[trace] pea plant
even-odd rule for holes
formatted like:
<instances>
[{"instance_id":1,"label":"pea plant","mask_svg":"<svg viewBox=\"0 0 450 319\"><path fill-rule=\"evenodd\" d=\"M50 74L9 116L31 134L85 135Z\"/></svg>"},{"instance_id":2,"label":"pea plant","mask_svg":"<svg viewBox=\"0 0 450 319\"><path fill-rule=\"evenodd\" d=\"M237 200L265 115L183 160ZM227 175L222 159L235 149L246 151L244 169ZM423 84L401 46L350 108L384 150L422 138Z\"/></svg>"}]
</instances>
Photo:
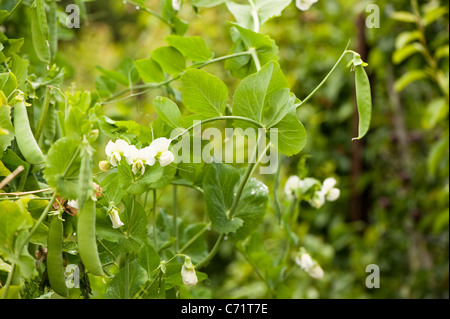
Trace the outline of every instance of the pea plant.
<instances>
[{"instance_id":1,"label":"pea plant","mask_svg":"<svg viewBox=\"0 0 450 319\"><path fill-rule=\"evenodd\" d=\"M181 6L189 6L188 2L161 0L160 11L147 7L144 0L124 1L124 6L133 6L160 20L167 28L166 45L154 48L148 56L135 60L128 58L114 71L100 67L95 92L81 91L65 86L64 69L58 62L58 31L65 28L67 15L63 7L53 0L2 1L0 44L0 176L4 177L0 183L0 297L5 298L193 298L201 296L197 287L207 284L207 266L216 256L225 240L243 255L267 287L268 295L276 297L277 289L298 266L314 278L320 279L325 272L315 259L301 245L296 233L299 202L304 201L317 209L340 196L334 177L321 182L313 177L291 177L285 186L285 197L279 200L277 190L282 156L292 156L301 152L307 141L306 130L298 118L302 106L323 86L347 55L352 56L348 66L354 71L357 102L360 120L358 140L368 133L371 115L371 91L364 63L356 52L344 48L334 67L307 97L298 97L293 93L278 61L279 49L274 40L260 32L260 26L270 19L281 14L291 1L248 0L240 3L222 0L191 0L193 9L198 11L221 5L227 8L236 20L227 24L233 43L228 55L218 57L208 45L208 39L198 36L186 36L189 24L179 17ZM106 115L105 106L135 99L156 89L166 93L152 100L158 117L147 126L132 120L116 120ZM258 231L268 211L276 217L269 221L281 226L287 247L275 257L266 254L259 241L265 232ZM192 190L203 202L204 212L201 216L192 209L180 209L179 193L185 188ZM206 71L211 64L221 64L239 83L231 88L217 76ZM241 133L248 152L232 146L226 161L221 159L221 145ZM276 180L273 193L257 175L258 167L261 176L270 174ZM318 1L296 0L299 14ZM163 194L170 194L172 204L159 202ZM291 203L291 210L286 210L280 201ZM222 138L223 129L233 133Z\"/></svg>"}]
</instances>

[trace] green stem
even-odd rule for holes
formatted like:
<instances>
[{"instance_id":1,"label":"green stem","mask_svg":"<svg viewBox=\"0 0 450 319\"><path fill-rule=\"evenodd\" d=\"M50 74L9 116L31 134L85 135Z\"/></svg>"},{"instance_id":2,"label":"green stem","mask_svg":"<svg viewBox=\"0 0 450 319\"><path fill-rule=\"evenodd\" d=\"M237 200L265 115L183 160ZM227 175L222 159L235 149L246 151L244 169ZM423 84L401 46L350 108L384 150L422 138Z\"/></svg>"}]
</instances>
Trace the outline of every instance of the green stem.
<instances>
[{"instance_id":1,"label":"green stem","mask_svg":"<svg viewBox=\"0 0 450 319\"><path fill-rule=\"evenodd\" d=\"M148 13L159 19L161 21L167 25L171 28L172 28L172 25L166 20L164 18L154 11L146 7L143 7L137 3L133 1L127 0L126 1L126 2L137 7L138 7L143 10L143 11Z\"/></svg>"},{"instance_id":2,"label":"green stem","mask_svg":"<svg viewBox=\"0 0 450 319\"><path fill-rule=\"evenodd\" d=\"M210 226L210 224L207 225L203 228L188 241L178 252L178 254L183 254L195 241L207 231Z\"/></svg>"},{"instance_id":3,"label":"green stem","mask_svg":"<svg viewBox=\"0 0 450 319\"><path fill-rule=\"evenodd\" d=\"M161 83L151 84L147 84L137 85L127 89L119 92L110 97L109 97L107 101L101 102L103 104L113 103L122 101L132 97L138 96L144 94L153 89L159 88L179 79L183 73L182 73L172 78ZM195 64L191 67L194 68L199 69L211 64L214 63L233 58L246 55L251 55L251 51L240 52L231 54L206 61L199 64ZM137 92L129 95L125 97L120 99L115 99L118 97L126 93L130 92L130 90L138 90L143 89L145 90Z\"/></svg>"},{"instance_id":4,"label":"green stem","mask_svg":"<svg viewBox=\"0 0 450 319\"><path fill-rule=\"evenodd\" d=\"M253 30L254 32L259 33L260 23L257 7L255 5L253 0L248 0L249 3L251 7L251 13L254 25Z\"/></svg>"},{"instance_id":5,"label":"green stem","mask_svg":"<svg viewBox=\"0 0 450 319\"><path fill-rule=\"evenodd\" d=\"M218 251L225 237L225 234L220 234L218 239L215 244L213 248L205 258L196 265L196 269L200 269L208 265L213 258L214 258Z\"/></svg>"},{"instance_id":6,"label":"green stem","mask_svg":"<svg viewBox=\"0 0 450 319\"><path fill-rule=\"evenodd\" d=\"M124 288L125 290L124 295L124 299L129 299L129 255L128 252L125 256L125 279Z\"/></svg>"},{"instance_id":7,"label":"green stem","mask_svg":"<svg viewBox=\"0 0 450 319\"><path fill-rule=\"evenodd\" d=\"M23 1L24 0L19 0L16 4L8 14L6 18L3 21L4 24L8 18L9 20L9 18L16 10Z\"/></svg>"},{"instance_id":8,"label":"green stem","mask_svg":"<svg viewBox=\"0 0 450 319\"><path fill-rule=\"evenodd\" d=\"M153 233L154 249L158 251L157 241L156 226L156 208L157 194L156 189L152 189L153 199Z\"/></svg>"},{"instance_id":9,"label":"green stem","mask_svg":"<svg viewBox=\"0 0 450 319\"><path fill-rule=\"evenodd\" d=\"M297 107L298 108L302 106L304 104L321 88L330 77L333 73L339 64L347 53L352 53L352 51L348 51L347 48L348 50L349 43L348 43L344 51L336 63L327 75L317 87L302 101L301 102Z\"/></svg>"},{"instance_id":10,"label":"green stem","mask_svg":"<svg viewBox=\"0 0 450 319\"><path fill-rule=\"evenodd\" d=\"M44 124L47 119L46 119L50 103L51 91L51 86L47 86L46 88L46 92L43 103L41 115L36 129L35 136L36 141L39 143L40 138L42 133L42 130L44 126Z\"/></svg>"},{"instance_id":11,"label":"green stem","mask_svg":"<svg viewBox=\"0 0 450 319\"><path fill-rule=\"evenodd\" d=\"M249 51L254 61L256 69L259 72L261 69L261 64L260 62L256 51L255 48L251 48Z\"/></svg>"},{"instance_id":12,"label":"green stem","mask_svg":"<svg viewBox=\"0 0 450 319\"><path fill-rule=\"evenodd\" d=\"M182 132L174 137L172 140L176 140L188 132L192 130L198 126L204 124L211 122L225 120L238 120L250 123L260 128L264 127L259 123L258 122L248 118L237 116L222 116L220 117L216 117L197 122L190 127L186 129Z\"/></svg>"},{"instance_id":13,"label":"green stem","mask_svg":"<svg viewBox=\"0 0 450 319\"><path fill-rule=\"evenodd\" d=\"M3 289L2 299L6 299L8 295L10 285L11 285L12 280L15 269L16 264L13 262L11 265L11 270L8 275L7 280Z\"/></svg>"},{"instance_id":14,"label":"green stem","mask_svg":"<svg viewBox=\"0 0 450 319\"><path fill-rule=\"evenodd\" d=\"M173 216L172 214L173 222L173 229L175 240L175 250L178 251L179 244L178 233L178 226L177 222L178 214L178 205L177 186L175 185L172 186L173 190L173 195L172 199L173 203Z\"/></svg>"}]
</instances>

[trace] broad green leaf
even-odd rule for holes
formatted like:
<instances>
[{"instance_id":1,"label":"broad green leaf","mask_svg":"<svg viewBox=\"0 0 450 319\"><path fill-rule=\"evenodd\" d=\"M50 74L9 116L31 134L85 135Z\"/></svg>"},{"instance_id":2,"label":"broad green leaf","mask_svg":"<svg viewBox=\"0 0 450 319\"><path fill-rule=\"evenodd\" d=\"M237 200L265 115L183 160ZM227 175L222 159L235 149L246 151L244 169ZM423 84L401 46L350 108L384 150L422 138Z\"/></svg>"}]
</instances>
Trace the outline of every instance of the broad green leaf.
<instances>
[{"instance_id":1,"label":"broad green leaf","mask_svg":"<svg viewBox=\"0 0 450 319\"><path fill-rule=\"evenodd\" d=\"M21 299L21 295L20 294L23 288L21 285L10 285L6 298L7 299ZM2 296L5 288L3 287L1 288L0 289L0 296Z\"/></svg>"},{"instance_id":2,"label":"broad green leaf","mask_svg":"<svg viewBox=\"0 0 450 319\"><path fill-rule=\"evenodd\" d=\"M182 252L187 255L191 258L193 263L195 264L202 260L207 256L208 252L208 248L205 236L205 233L192 243L188 249ZM182 247L187 243L197 234L206 227L206 224L201 223L199 224L190 224L184 229L183 233L180 237L179 246Z\"/></svg>"},{"instance_id":3,"label":"broad green leaf","mask_svg":"<svg viewBox=\"0 0 450 319\"><path fill-rule=\"evenodd\" d=\"M6 98L10 98L10 96L17 87L18 85L17 80L14 74L10 71L11 72L1 73L0 76L0 90L3 91L4 95Z\"/></svg>"},{"instance_id":4,"label":"broad green leaf","mask_svg":"<svg viewBox=\"0 0 450 319\"><path fill-rule=\"evenodd\" d=\"M18 233L23 230L33 227L33 221L30 214L26 210L25 206L20 202L16 202L5 200L0 201L0 252L9 252L11 255L14 251L14 242Z\"/></svg>"},{"instance_id":5,"label":"broad green leaf","mask_svg":"<svg viewBox=\"0 0 450 319\"><path fill-rule=\"evenodd\" d=\"M270 37L254 32L253 31L242 27L234 23L230 24L239 32L239 38L236 42L234 47L231 53L245 52L252 48L255 48L261 67L272 61L278 61L278 48L275 43ZM229 59L225 62L225 69L230 70L234 77L243 78L257 71L255 63L249 54L235 58Z\"/></svg>"},{"instance_id":6,"label":"broad green leaf","mask_svg":"<svg viewBox=\"0 0 450 319\"><path fill-rule=\"evenodd\" d=\"M111 79L124 86L128 86L129 84L129 82L127 76L118 71L114 70L107 70L100 66L95 67L107 77L110 79Z\"/></svg>"},{"instance_id":7,"label":"broad green leaf","mask_svg":"<svg viewBox=\"0 0 450 319\"><path fill-rule=\"evenodd\" d=\"M213 7L221 4L225 2L227 0L193 0L192 2L193 6L200 7Z\"/></svg>"},{"instance_id":8,"label":"broad green leaf","mask_svg":"<svg viewBox=\"0 0 450 319\"><path fill-rule=\"evenodd\" d=\"M228 99L228 90L226 84L216 77L202 70L192 69L186 71L181 78L183 102L187 109L193 113L194 113L208 117L222 116L224 114Z\"/></svg>"},{"instance_id":9,"label":"broad green leaf","mask_svg":"<svg viewBox=\"0 0 450 319\"><path fill-rule=\"evenodd\" d=\"M274 17L279 16L280 16L282 12L291 2L291 0L279 0L275 1L271 0L254 0L254 3L256 7L258 14L260 22L260 25L262 25L268 20Z\"/></svg>"},{"instance_id":10,"label":"broad green leaf","mask_svg":"<svg viewBox=\"0 0 450 319\"><path fill-rule=\"evenodd\" d=\"M446 7L437 7L435 8L430 10L426 12L422 20L424 25L427 26L429 25L441 17L447 14L448 12L448 8Z\"/></svg>"},{"instance_id":11,"label":"broad green leaf","mask_svg":"<svg viewBox=\"0 0 450 319\"><path fill-rule=\"evenodd\" d=\"M172 128L179 128L183 127L183 122L182 118L181 113L177 105L171 100L165 97L156 97L153 101L154 106L158 115Z\"/></svg>"},{"instance_id":12,"label":"broad green leaf","mask_svg":"<svg viewBox=\"0 0 450 319\"><path fill-rule=\"evenodd\" d=\"M245 187L234 216L243 220L243 224L236 232L231 235L231 239L239 241L244 239L254 232L262 222L266 211L269 198L269 191L267 186L262 182L252 178Z\"/></svg>"},{"instance_id":13,"label":"broad green leaf","mask_svg":"<svg viewBox=\"0 0 450 319\"><path fill-rule=\"evenodd\" d=\"M292 108L294 102L290 95L288 83L278 64L273 62L267 64L257 73L251 75L242 80L237 88L233 99L232 108L234 116L240 116L249 118L256 121L264 126L269 127L276 125ZM248 127L248 124L243 125Z\"/></svg>"},{"instance_id":14,"label":"broad green leaf","mask_svg":"<svg viewBox=\"0 0 450 319\"><path fill-rule=\"evenodd\" d=\"M166 42L171 46L175 48L180 52L187 58L195 62L201 62L206 61L212 58L213 54L210 49L206 42L202 37L196 36L190 37L186 37L175 35L171 35L166 38Z\"/></svg>"},{"instance_id":15,"label":"broad green leaf","mask_svg":"<svg viewBox=\"0 0 450 319\"><path fill-rule=\"evenodd\" d=\"M119 178L120 184L124 190L130 194L134 195L138 195L142 194L150 188L150 184L159 181L163 176L164 168L157 163L153 166L145 165L145 171L144 175L134 175L131 166L123 159L121 163L118 167Z\"/></svg>"},{"instance_id":16,"label":"broad green leaf","mask_svg":"<svg viewBox=\"0 0 450 319\"><path fill-rule=\"evenodd\" d=\"M423 52L423 47L420 43L416 42L413 43L405 46L394 51L392 58L394 64L399 64L414 54L419 52Z\"/></svg>"},{"instance_id":17,"label":"broad green leaf","mask_svg":"<svg viewBox=\"0 0 450 319\"><path fill-rule=\"evenodd\" d=\"M243 220L237 217L229 218L228 214L234 199L234 192L236 184L240 180L240 175L236 169L230 165L213 163L206 174L203 183L203 187L204 191L206 208L214 229L221 233L226 234L236 232L237 229L242 226Z\"/></svg>"},{"instance_id":18,"label":"broad green leaf","mask_svg":"<svg viewBox=\"0 0 450 319\"><path fill-rule=\"evenodd\" d=\"M244 28L251 29L253 29L254 25L254 21L252 15L252 9L250 5L248 4L239 4L232 1L227 1L226 3L228 10L232 13L236 20L237 24L238 24Z\"/></svg>"},{"instance_id":19,"label":"broad green leaf","mask_svg":"<svg viewBox=\"0 0 450 319\"><path fill-rule=\"evenodd\" d=\"M148 188L155 189L161 189L165 187L170 184L174 177L177 171L177 164L173 163L162 168L162 177L161 177L156 181L151 182L148 184Z\"/></svg>"},{"instance_id":20,"label":"broad green leaf","mask_svg":"<svg viewBox=\"0 0 450 319\"><path fill-rule=\"evenodd\" d=\"M290 156L294 155L298 153L305 147L307 139L307 134L305 129L301 122L298 119L295 110L289 113L277 124L275 128L271 128L271 130L276 129L278 130L276 140L271 140L271 142L277 145L278 149L283 155Z\"/></svg>"},{"instance_id":21,"label":"broad green leaf","mask_svg":"<svg viewBox=\"0 0 450 319\"><path fill-rule=\"evenodd\" d=\"M136 68L142 80L147 83L159 83L164 81L164 73L159 64L152 59L142 59L134 62Z\"/></svg>"},{"instance_id":22,"label":"broad green leaf","mask_svg":"<svg viewBox=\"0 0 450 319\"><path fill-rule=\"evenodd\" d=\"M134 296L139 290L142 285L148 280L148 276L144 268L140 266L137 260L133 260L129 265L128 274L129 278L125 278L126 274L125 267L121 268L111 281L108 286L105 293L105 298L110 299L121 299L130 298ZM128 282L128 286L126 285Z\"/></svg>"},{"instance_id":23,"label":"broad green leaf","mask_svg":"<svg viewBox=\"0 0 450 319\"><path fill-rule=\"evenodd\" d=\"M421 70L412 70L407 72L397 79L394 84L394 87L397 92L399 92L405 89L408 85L412 83L420 80L427 79L428 77L427 73Z\"/></svg>"},{"instance_id":24,"label":"broad green leaf","mask_svg":"<svg viewBox=\"0 0 450 319\"><path fill-rule=\"evenodd\" d=\"M11 142L14 138L14 128L11 121L11 109L9 105L5 103L5 100L0 96L1 102L0 100L0 152L2 153L10 146ZM0 90L0 95L2 94Z\"/></svg>"},{"instance_id":25,"label":"broad green leaf","mask_svg":"<svg viewBox=\"0 0 450 319\"><path fill-rule=\"evenodd\" d=\"M443 120L448 120L449 106L447 102L444 98L439 98L431 101L426 108L425 115L422 119L422 123L425 128L429 130L434 129L437 123Z\"/></svg>"},{"instance_id":26,"label":"broad green leaf","mask_svg":"<svg viewBox=\"0 0 450 319\"><path fill-rule=\"evenodd\" d=\"M427 166L429 175L434 177L436 175L438 168L442 161L445 156L447 159L447 168L448 166L448 158L449 140L449 136L442 138L432 145L427 161Z\"/></svg>"},{"instance_id":27,"label":"broad green leaf","mask_svg":"<svg viewBox=\"0 0 450 319\"><path fill-rule=\"evenodd\" d=\"M146 243L147 239L147 216L144 209L141 204L132 198L131 197L124 199L125 211L121 216L121 219L124 224L120 229L124 232L123 239L119 242L122 252L136 252Z\"/></svg>"},{"instance_id":28,"label":"broad green leaf","mask_svg":"<svg viewBox=\"0 0 450 319\"><path fill-rule=\"evenodd\" d=\"M406 45L413 41L418 40L421 38L421 34L419 30L416 30L412 31L406 31L401 33L397 36L395 45L396 49L400 49L404 47Z\"/></svg>"},{"instance_id":29,"label":"broad green leaf","mask_svg":"<svg viewBox=\"0 0 450 319\"><path fill-rule=\"evenodd\" d=\"M10 69L13 74L15 75L17 83L17 88L25 92L27 90L26 87L27 83L26 82L28 77L28 73L27 69L28 65L28 61L22 58L18 55L17 54L13 54L11 55L12 59L12 64Z\"/></svg>"},{"instance_id":30,"label":"broad green leaf","mask_svg":"<svg viewBox=\"0 0 450 319\"><path fill-rule=\"evenodd\" d=\"M138 255L138 260L140 265L145 269L148 274L150 274L159 266L160 262L160 256L152 245L148 243L145 244L145 245L140 251Z\"/></svg>"},{"instance_id":31,"label":"broad green leaf","mask_svg":"<svg viewBox=\"0 0 450 319\"><path fill-rule=\"evenodd\" d=\"M176 49L172 47L167 46L163 46L156 49L151 52L151 58L159 64L164 72L174 75L183 72L186 68L186 62L184 57L181 52Z\"/></svg>"},{"instance_id":32,"label":"broad green leaf","mask_svg":"<svg viewBox=\"0 0 450 319\"><path fill-rule=\"evenodd\" d=\"M369 129L371 120L372 110L372 100L370 83L367 75L363 66L362 65L358 65L355 70L355 83L357 104L359 116L359 120L358 137L354 138L358 140L365 136Z\"/></svg>"},{"instance_id":33,"label":"broad green leaf","mask_svg":"<svg viewBox=\"0 0 450 319\"><path fill-rule=\"evenodd\" d=\"M103 197L105 197L108 202L108 203L112 202L117 206L125 195L126 193L122 188L120 185L119 181L119 177L118 173L111 173L98 183L102 187L102 191Z\"/></svg>"},{"instance_id":34,"label":"broad green leaf","mask_svg":"<svg viewBox=\"0 0 450 319\"><path fill-rule=\"evenodd\" d=\"M188 28L188 23L180 19L177 15L178 11L174 9L172 4L172 0L162 0L161 2L162 12L162 16L167 22L170 26L173 34L181 35L181 36L185 34Z\"/></svg>"},{"instance_id":35,"label":"broad green leaf","mask_svg":"<svg viewBox=\"0 0 450 319\"><path fill-rule=\"evenodd\" d=\"M416 18L415 17L412 13L405 11L396 11L398 12L393 12L390 16L392 19L403 22L415 23L416 22Z\"/></svg>"},{"instance_id":36,"label":"broad green leaf","mask_svg":"<svg viewBox=\"0 0 450 319\"><path fill-rule=\"evenodd\" d=\"M95 82L97 92L101 97L106 98L110 96L116 91L117 87L117 83L113 80L106 76L103 76L103 75L96 78L96 84Z\"/></svg>"},{"instance_id":37,"label":"broad green leaf","mask_svg":"<svg viewBox=\"0 0 450 319\"><path fill-rule=\"evenodd\" d=\"M72 199L76 199L78 195L78 184L80 163L81 161L79 155L79 145L80 143L79 139L73 136L74 137L65 137L60 139L53 144L48 153L46 161L47 165L44 171L45 178L49 186L56 189L63 198Z\"/></svg>"}]
</instances>

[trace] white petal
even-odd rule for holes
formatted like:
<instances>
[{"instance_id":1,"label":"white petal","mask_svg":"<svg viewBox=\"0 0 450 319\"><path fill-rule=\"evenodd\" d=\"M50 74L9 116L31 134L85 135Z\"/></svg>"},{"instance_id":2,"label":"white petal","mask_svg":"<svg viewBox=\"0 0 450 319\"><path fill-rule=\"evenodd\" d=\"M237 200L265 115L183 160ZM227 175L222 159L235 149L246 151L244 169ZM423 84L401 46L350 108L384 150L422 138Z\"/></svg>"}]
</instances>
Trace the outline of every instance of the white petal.
<instances>
[{"instance_id":1,"label":"white petal","mask_svg":"<svg viewBox=\"0 0 450 319\"><path fill-rule=\"evenodd\" d=\"M77 209L79 208L78 205L78 201L76 200L68 200L67 205L73 208Z\"/></svg>"},{"instance_id":2,"label":"white petal","mask_svg":"<svg viewBox=\"0 0 450 319\"><path fill-rule=\"evenodd\" d=\"M115 143L116 150L120 153L125 154L125 153L129 147L130 146L126 141L121 139L117 139Z\"/></svg>"},{"instance_id":3,"label":"white petal","mask_svg":"<svg viewBox=\"0 0 450 319\"><path fill-rule=\"evenodd\" d=\"M118 228L124 225L124 224L120 219L119 213L117 209L113 209L109 215L113 224L113 228Z\"/></svg>"},{"instance_id":4,"label":"white petal","mask_svg":"<svg viewBox=\"0 0 450 319\"><path fill-rule=\"evenodd\" d=\"M293 198L293 194L297 192L298 188L301 186L301 182L303 182L298 178L300 177L293 175L295 176L290 176L286 182L285 187L285 193L288 198Z\"/></svg>"},{"instance_id":5,"label":"white petal","mask_svg":"<svg viewBox=\"0 0 450 319\"><path fill-rule=\"evenodd\" d=\"M164 151L160 156L159 158L159 162L162 167L166 166L173 162L174 160L174 155L172 152L168 151Z\"/></svg>"},{"instance_id":6,"label":"white petal","mask_svg":"<svg viewBox=\"0 0 450 319\"><path fill-rule=\"evenodd\" d=\"M337 200L340 196L340 190L337 188L332 188L328 193L326 197L327 200L329 201L333 201Z\"/></svg>"},{"instance_id":7,"label":"white petal","mask_svg":"<svg viewBox=\"0 0 450 319\"><path fill-rule=\"evenodd\" d=\"M198 283L198 279L196 275L195 269L193 267L189 268L185 267L183 264L181 272L183 283L187 286L193 286L197 284Z\"/></svg>"},{"instance_id":8,"label":"white petal","mask_svg":"<svg viewBox=\"0 0 450 319\"><path fill-rule=\"evenodd\" d=\"M311 269L314 265L314 262L311 257L308 253L302 253L301 255L296 257L295 261L302 269L307 270Z\"/></svg>"},{"instance_id":9,"label":"white petal","mask_svg":"<svg viewBox=\"0 0 450 319\"><path fill-rule=\"evenodd\" d=\"M158 138L153 141L152 142L149 147L150 147L155 154L161 153L168 150L169 146L170 146L171 140L164 137L160 137L162 138Z\"/></svg>"},{"instance_id":10,"label":"white petal","mask_svg":"<svg viewBox=\"0 0 450 319\"><path fill-rule=\"evenodd\" d=\"M324 205L325 201L325 196L323 192L319 191L317 191L314 195L313 199L310 202L310 203L314 208L318 209L322 207Z\"/></svg>"},{"instance_id":11,"label":"white petal","mask_svg":"<svg viewBox=\"0 0 450 319\"><path fill-rule=\"evenodd\" d=\"M172 6L174 10L179 11L180 11L181 5L181 0L172 0Z\"/></svg>"},{"instance_id":12,"label":"white petal","mask_svg":"<svg viewBox=\"0 0 450 319\"><path fill-rule=\"evenodd\" d=\"M111 156L114 151L115 145L115 143L110 140L107 144L105 148L105 152L107 156Z\"/></svg>"},{"instance_id":13,"label":"white petal","mask_svg":"<svg viewBox=\"0 0 450 319\"><path fill-rule=\"evenodd\" d=\"M309 9L312 5L313 4L317 2L319 0L296 0L296 5L300 10L305 11Z\"/></svg>"},{"instance_id":14,"label":"white petal","mask_svg":"<svg viewBox=\"0 0 450 319\"><path fill-rule=\"evenodd\" d=\"M128 164L131 165L139 158L139 150L133 145L129 145L125 151L124 155Z\"/></svg>"},{"instance_id":15,"label":"white petal","mask_svg":"<svg viewBox=\"0 0 450 319\"><path fill-rule=\"evenodd\" d=\"M324 271L323 270L320 266L321 265L316 264L315 266L308 270L308 274L313 278L318 279L322 279L324 275Z\"/></svg>"},{"instance_id":16,"label":"white petal","mask_svg":"<svg viewBox=\"0 0 450 319\"><path fill-rule=\"evenodd\" d=\"M155 158L156 154L152 148L148 146L140 150L140 157L144 162L146 164L151 166L154 165L155 161Z\"/></svg>"},{"instance_id":17,"label":"white petal","mask_svg":"<svg viewBox=\"0 0 450 319\"><path fill-rule=\"evenodd\" d=\"M322 185L322 187L321 191L325 194L326 194L335 186L337 182L336 179L332 178L328 178L326 179L325 179Z\"/></svg>"}]
</instances>

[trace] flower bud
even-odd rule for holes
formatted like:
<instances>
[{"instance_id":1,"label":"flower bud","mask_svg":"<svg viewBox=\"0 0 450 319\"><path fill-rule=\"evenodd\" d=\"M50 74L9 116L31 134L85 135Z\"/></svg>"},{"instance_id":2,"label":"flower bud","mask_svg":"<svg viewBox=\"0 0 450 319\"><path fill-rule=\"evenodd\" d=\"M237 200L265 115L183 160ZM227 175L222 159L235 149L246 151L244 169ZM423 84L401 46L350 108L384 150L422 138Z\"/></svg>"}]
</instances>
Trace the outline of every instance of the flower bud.
<instances>
[{"instance_id":1,"label":"flower bud","mask_svg":"<svg viewBox=\"0 0 450 319\"><path fill-rule=\"evenodd\" d=\"M111 168L111 164L107 161L100 161L99 163L99 167L101 171L106 172L110 170Z\"/></svg>"},{"instance_id":2,"label":"flower bud","mask_svg":"<svg viewBox=\"0 0 450 319\"><path fill-rule=\"evenodd\" d=\"M113 206L109 211L108 213L111 219L113 226L114 229L116 229L121 227L125 224L120 220L119 212L117 208Z\"/></svg>"},{"instance_id":3,"label":"flower bud","mask_svg":"<svg viewBox=\"0 0 450 319\"><path fill-rule=\"evenodd\" d=\"M186 257L185 262L182 267L181 274L184 285L189 286L193 286L197 284L198 283L198 279L196 275L196 272L192 263L190 257Z\"/></svg>"},{"instance_id":4,"label":"flower bud","mask_svg":"<svg viewBox=\"0 0 450 319\"><path fill-rule=\"evenodd\" d=\"M174 154L170 151L166 151L162 153L159 158L159 162L161 166L162 167L166 166L170 164L174 161Z\"/></svg>"}]
</instances>

